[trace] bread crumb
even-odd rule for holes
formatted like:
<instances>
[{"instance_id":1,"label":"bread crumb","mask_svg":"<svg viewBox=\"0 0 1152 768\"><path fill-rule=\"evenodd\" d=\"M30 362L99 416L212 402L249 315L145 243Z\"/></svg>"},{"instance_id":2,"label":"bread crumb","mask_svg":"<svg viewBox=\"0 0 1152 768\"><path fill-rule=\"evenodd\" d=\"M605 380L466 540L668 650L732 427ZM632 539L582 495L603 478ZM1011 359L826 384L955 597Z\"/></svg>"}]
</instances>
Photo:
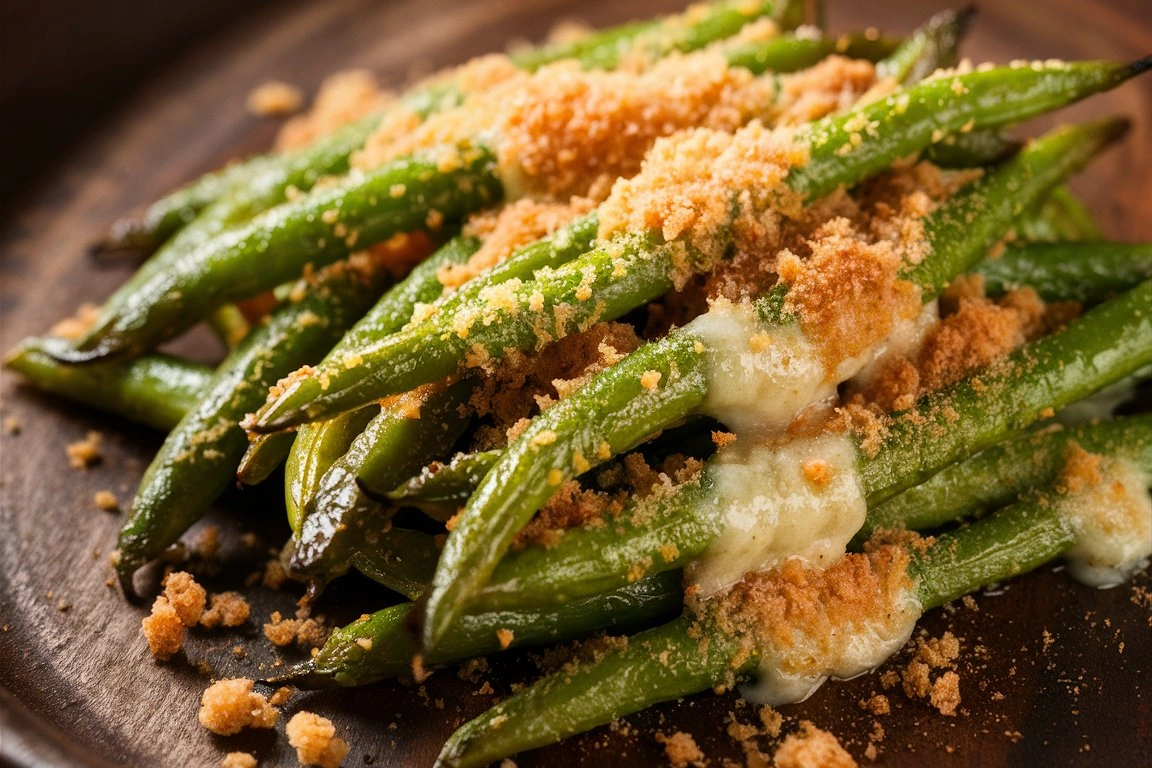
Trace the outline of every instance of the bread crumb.
<instances>
[{"instance_id":1,"label":"bread crumb","mask_svg":"<svg viewBox=\"0 0 1152 768\"><path fill-rule=\"evenodd\" d=\"M233 735L246 728L273 728L278 718L279 714L262 694L253 691L253 681L246 678L223 679L208 687L202 695L198 718L202 726L212 732L224 736Z\"/></svg>"},{"instance_id":2,"label":"bread crumb","mask_svg":"<svg viewBox=\"0 0 1152 768\"><path fill-rule=\"evenodd\" d=\"M178 571L169 574L164 580L164 596L176 612L182 624L186 627L195 626L200 620L204 612L207 594L203 587L199 585L189 573L182 571Z\"/></svg>"},{"instance_id":3,"label":"bread crumb","mask_svg":"<svg viewBox=\"0 0 1152 768\"><path fill-rule=\"evenodd\" d=\"M899 675L905 695L913 699L925 699L942 714L955 717L960 703L959 676L955 671L955 662L960 653L960 641L950 632L946 632L939 638L917 638L915 654ZM947 670L933 681L932 670Z\"/></svg>"},{"instance_id":4,"label":"bread crumb","mask_svg":"<svg viewBox=\"0 0 1152 768\"><path fill-rule=\"evenodd\" d=\"M231 752L226 755L221 764L221 768L256 768L258 762L255 756L249 753L243 752Z\"/></svg>"},{"instance_id":5,"label":"bread crumb","mask_svg":"<svg viewBox=\"0 0 1152 768\"><path fill-rule=\"evenodd\" d=\"M323 645L327 636L327 630L316 620L309 618L284 619L279 612L273 612L268 623L263 624L263 631L266 638L275 645L282 647L290 644L295 641L300 647L313 648Z\"/></svg>"},{"instance_id":6,"label":"bread crumb","mask_svg":"<svg viewBox=\"0 0 1152 768\"><path fill-rule=\"evenodd\" d=\"M660 372L652 370L648 370L643 373L640 379L641 386L648 391L652 391L656 390L662 377Z\"/></svg>"},{"instance_id":7,"label":"bread crumb","mask_svg":"<svg viewBox=\"0 0 1152 768\"><path fill-rule=\"evenodd\" d=\"M783 716L776 710L772 707L767 705L760 707L758 712L764 733L771 738L775 738L779 736L783 725Z\"/></svg>"},{"instance_id":8,"label":"bread crumb","mask_svg":"<svg viewBox=\"0 0 1152 768\"><path fill-rule=\"evenodd\" d=\"M93 497L93 503L99 509L108 512L115 512L119 511L119 503L116 497L111 491L105 490L100 490L95 493Z\"/></svg>"},{"instance_id":9,"label":"bread crumb","mask_svg":"<svg viewBox=\"0 0 1152 768\"><path fill-rule=\"evenodd\" d=\"M500 628L496 633L498 641L502 650L506 649L511 645L514 640L514 634L512 630L505 628Z\"/></svg>"},{"instance_id":10,"label":"bread crumb","mask_svg":"<svg viewBox=\"0 0 1152 768\"><path fill-rule=\"evenodd\" d=\"M290 114L299 111L303 102L303 94L298 87L284 82L276 81L269 81L258 86L250 92L247 98L247 109L250 114L257 116L280 116Z\"/></svg>"},{"instance_id":11,"label":"bread crumb","mask_svg":"<svg viewBox=\"0 0 1152 768\"><path fill-rule=\"evenodd\" d=\"M959 685L959 675L954 671L948 671L939 677L933 682L929 701L943 716L955 716L961 700Z\"/></svg>"},{"instance_id":12,"label":"bread crumb","mask_svg":"<svg viewBox=\"0 0 1152 768\"><path fill-rule=\"evenodd\" d=\"M655 738L658 742L664 745L666 755L673 768L685 768L689 766L700 767L706 764L705 756L691 735L684 732L678 732L668 735L658 731Z\"/></svg>"},{"instance_id":13,"label":"bread crumb","mask_svg":"<svg viewBox=\"0 0 1152 768\"><path fill-rule=\"evenodd\" d=\"M101 308L97 305L90 303L85 303L80 305L73 316L57 322L49 331L49 335L75 341L84 336L100 316Z\"/></svg>"},{"instance_id":14,"label":"bread crumb","mask_svg":"<svg viewBox=\"0 0 1152 768\"><path fill-rule=\"evenodd\" d=\"M279 707L286 703L291 697L293 693L293 689L288 686L282 686L275 691L268 699L270 704Z\"/></svg>"},{"instance_id":15,"label":"bread crumb","mask_svg":"<svg viewBox=\"0 0 1152 768\"><path fill-rule=\"evenodd\" d=\"M270 558L265 564L262 579L263 586L269 589L277 590L288 580L288 574L283 564L279 558Z\"/></svg>"},{"instance_id":16,"label":"bread crumb","mask_svg":"<svg viewBox=\"0 0 1152 768\"><path fill-rule=\"evenodd\" d=\"M882 715L889 714L891 709L889 700L887 696L882 694L875 694L869 699L860 702L861 708L874 715Z\"/></svg>"},{"instance_id":17,"label":"bread crumb","mask_svg":"<svg viewBox=\"0 0 1152 768\"><path fill-rule=\"evenodd\" d=\"M66 447L66 453L71 467L77 469L86 469L102 460L103 456L102 448L103 438L102 433L95 431L89 431L84 439L70 444Z\"/></svg>"},{"instance_id":18,"label":"bread crumb","mask_svg":"<svg viewBox=\"0 0 1152 768\"><path fill-rule=\"evenodd\" d=\"M209 607L200 618L201 625L207 628L214 628L219 626L230 627L240 626L248 619L250 612L250 606L243 596L236 592L228 592L211 594Z\"/></svg>"},{"instance_id":19,"label":"bread crumb","mask_svg":"<svg viewBox=\"0 0 1152 768\"><path fill-rule=\"evenodd\" d=\"M19 418L15 416L9 416L4 419L4 427L5 431L14 436L21 433L23 427Z\"/></svg>"},{"instance_id":20,"label":"bread crumb","mask_svg":"<svg viewBox=\"0 0 1152 768\"><path fill-rule=\"evenodd\" d=\"M142 620L141 627L152 654L157 659L166 661L182 649L184 638L184 626L177 611L170 603L167 597L160 595L154 601L150 615Z\"/></svg>"},{"instance_id":21,"label":"bread crumb","mask_svg":"<svg viewBox=\"0 0 1152 768\"><path fill-rule=\"evenodd\" d=\"M855 768L858 764L843 747L834 735L817 727L809 721L802 721L799 732L789 735L777 750L774 756L775 768Z\"/></svg>"},{"instance_id":22,"label":"bread crumb","mask_svg":"<svg viewBox=\"0 0 1152 768\"><path fill-rule=\"evenodd\" d=\"M290 745L296 749L298 761L306 765L316 765L322 768L337 768L349 751L349 745L342 739L336 736L334 724L328 719L306 711L299 711L287 723L286 732Z\"/></svg>"}]
</instances>

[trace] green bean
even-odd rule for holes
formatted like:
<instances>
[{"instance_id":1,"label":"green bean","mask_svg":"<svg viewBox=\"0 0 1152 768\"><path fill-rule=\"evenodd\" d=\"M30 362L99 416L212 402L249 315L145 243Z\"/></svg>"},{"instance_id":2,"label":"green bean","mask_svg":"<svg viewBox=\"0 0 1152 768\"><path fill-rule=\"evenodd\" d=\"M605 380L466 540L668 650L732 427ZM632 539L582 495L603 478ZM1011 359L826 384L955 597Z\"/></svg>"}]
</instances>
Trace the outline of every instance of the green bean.
<instances>
[{"instance_id":1,"label":"green bean","mask_svg":"<svg viewBox=\"0 0 1152 768\"><path fill-rule=\"evenodd\" d=\"M538 271L536 279L522 284L510 298L515 310L492 310L481 295L456 311L457 320L484 319L454 333L441 323L423 323L364 347L354 367L322 367L311 376L301 378L259 410L251 428L259 433L285 429L459 372L466 359L483 354L499 357L509 348L526 349L603 320L612 319L665 293L672 285L673 264L683 260L683 243L662 244L648 234L631 234L611 241L556 269ZM1143 62L1135 65L1067 64L997 69L929 81L840 117L825 118L802 131L798 139L810 145L810 161L789 173L784 183L807 200L856 182L931 143L933 138L971 124L977 127L1002 124L1055 107L1117 83L1149 65ZM861 143L855 127L866 122L874 127L875 139ZM590 292L598 301L579 301ZM559 319L555 310L560 306L567 308Z\"/></svg>"},{"instance_id":2,"label":"green bean","mask_svg":"<svg viewBox=\"0 0 1152 768\"><path fill-rule=\"evenodd\" d=\"M486 765L507 756L555 742L664 701L677 699L756 674L760 653L734 636L713 627L707 620L694 621L688 615L663 626L643 632L585 662L574 662L510 697L457 730L446 743L437 760L437 766L463 768ZM922 553L909 546L909 571L922 612L991 584L1001 582L1057 558L1075 542L1072 530L1059 511L1048 502L1022 502L931 542Z\"/></svg>"},{"instance_id":3,"label":"green bean","mask_svg":"<svg viewBox=\"0 0 1152 768\"><path fill-rule=\"evenodd\" d=\"M653 20L629 23L568 42L549 44L511 54L512 60L518 67L531 71L553 62L565 59L578 59L586 69L614 69L625 55L643 54L644 60L651 61L675 51L690 52L732 36L750 22L758 18L772 18L783 29L792 29L804 22L804 3L791 0L751 3L731 0L727 2L710 3L703 14L686 14Z\"/></svg>"},{"instance_id":4,"label":"green bean","mask_svg":"<svg viewBox=\"0 0 1152 768\"><path fill-rule=\"evenodd\" d=\"M343 181L266 212L240 228L228 231L183 255L179 261L153 273L134 288L126 306L109 304L92 330L70 351L62 350L59 356L69 362L88 362L112 356L135 355L184 330L217 305L244 298L298 276L307 262L319 267L348 255L352 239L366 244L383 240L398 233L439 228L427 226L429 210L437 210L448 223L499 198L501 191L494 174L495 158L488 149L463 147L460 165L446 171L433 151L395 161L369 173L352 175Z\"/></svg>"},{"instance_id":5,"label":"green bean","mask_svg":"<svg viewBox=\"0 0 1152 768\"><path fill-rule=\"evenodd\" d=\"M322 583L346 570L351 557L366 538L386 527L387 514L383 507L364 492L363 487L392 489L431 460L447 453L469 422L471 414L461 407L473 388L472 381L462 380L427 393L420 402L413 404L402 398L383 403L380 411L355 438L344 455L332 463L319 482L315 492L306 502L302 524L289 563L290 570L298 575L311 577ZM411 414L414 404L418 408L419 416Z\"/></svg>"},{"instance_id":6,"label":"green bean","mask_svg":"<svg viewBox=\"0 0 1152 768\"><path fill-rule=\"evenodd\" d=\"M834 54L856 59L879 61L889 56L900 47L900 41L863 33L857 33L831 37L810 37L790 35L782 35L769 45L761 43L744 44L725 49L725 55L730 65L745 68L755 72L793 72L815 65L828 56Z\"/></svg>"},{"instance_id":7,"label":"green bean","mask_svg":"<svg viewBox=\"0 0 1152 768\"><path fill-rule=\"evenodd\" d=\"M878 64L877 73L880 77L889 77L900 83L914 83L923 80L939 69L950 67L956 63L959 44L976 9L973 5L957 11L946 10L936 14L924 25L915 31L904 44L896 49L894 53Z\"/></svg>"},{"instance_id":8,"label":"green bean","mask_svg":"<svg viewBox=\"0 0 1152 768\"><path fill-rule=\"evenodd\" d=\"M560 607L540 609L512 609L462 617L459 629L443 646L424 660L428 664L446 663L503 650L499 630L511 632L508 647L522 647L580 637L605 628L636 629L667 618L682 609L682 593L678 574L662 574L605 594L588 597ZM410 669L417 648L408 626L413 604L403 603L372 614L334 632L317 656L269 682L289 683L305 689L356 686L403 674Z\"/></svg>"},{"instance_id":9,"label":"green bean","mask_svg":"<svg viewBox=\"0 0 1152 768\"><path fill-rule=\"evenodd\" d=\"M932 145L924 152L923 157L938 166L951 169L971 168L999 163L1012 156L1023 146L1022 142L998 130L978 131L955 133Z\"/></svg>"},{"instance_id":10,"label":"green bean","mask_svg":"<svg viewBox=\"0 0 1152 768\"><path fill-rule=\"evenodd\" d=\"M241 310L237 306L226 304L209 313L208 320L209 325L228 350L235 348L251 330L251 326Z\"/></svg>"},{"instance_id":11,"label":"green bean","mask_svg":"<svg viewBox=\"0 0 1152 768\"><path fill-rule=\"evenodd\" d=\"M922 398L910 414L897 414L887 426L887 434L874 456L859 450L856 466L871 508L923 482L951 463L1015 435L1046 415L1125 377L1152 362L1152 315L1142 309L1152 300L1152 282L1147 282L1093 309L1058 332L1025 345L1006 360L951 387ZM714 512L713 479L707 465L697 481L683 484L678 491L621 514L611 527L572 529L552 548L530 548L508 554L494 570L491 582L469 602L469 611L491 610L508 601L520 606L547 605L617 587L631 575L677 569L700 556L719 535L722 522Z\"/></svg>"},{"instance_id":12,"label":"green bean","mask_svg":"<svg viewBox=\"0 0 1152 768\"><path fill-rule=\"evenodd\" d=\"M1060 331L1028 344L1008 358L1007 364L944 391L928 395L918 409L926 422L913 426L908 419L894 419L878 454L861 465L861 475L871 503L878 503L924 481L951 462L989 446L1027 427L1053 409L1057 410L1152 363L1152 315L1145 310L1152 301L1152 281L1146 281L1120 296L1098 306Z\"/></svg>"},{"instance_id":13,"label":"green bean","mask_svg":"<svg viewBox=\"0 0 1152 768\"><path fill-rule=\"evenodd\" d=\"M212 376L211 370L204 366L166 355L150 355L126 362L95 365L81 368L62 364L41 349L44 340L29 337L11 351L4 361L5 366L19 373L36 388L103 411L164 431L172 429L208 389Z\"/></svg>"},{"instance_id":14,"label":"green bean","mask_svg":"<svg viewBox=\"0 0 1152 768\"><path fill-rule=\"evenodd\" d=\"M321 487L321 482L332 466L345 456L355 440L379 413L381 409L373 404L362 408L340 414L329 420L302 425L297 432L287 458L285 469L285 503L288 523L295 539L300 537L307 506Z\"/></svg>"},{"instance_id":15,"label":"green bean","mask_svg":"<svg viewBox=\"0 0 1152 768\"><path fill-rule=\"evenodd\" d=\"M1152 415L1143 414L1066 429L1052 429L992 446L972 457L944 469L927 480L870 509L865 525L857 536L858 541L866 539L876 530L894 528L921 530L937 527L1002 506L1029 492L1051 485L1064 465L1068 446L1075 444L1090 452L1127 457L1139 466L1152 467Z\"/></svg>"},{"instance_id":16,"label":"green bean","mask_svg":"<svg viewBox=\"0 0 1152 768\"><path fill-rule=\"evenodd\" d=\"M192 183L173 192L150 205L141 217L120 219L113 224L105 237L92 248L97 252L124 249L138 249L151 252L191 221L204 209L254 172L259 165L271 162L269 157L255 157L204 175Z\"/></svg>"},{"instance_id":17,"label":"green bean","mask_svg":"<svg viewBox=\"0 0 1152 768\"><path fill-rule=\"evenodd\" d=\"M458 507L466 502L482 479L502 455L502 451L497 449L464 454L459 454L447 463L435 462L421 469L419 473L385 495L386 499L399 506L415 506L437 520L445 520L455 514Z\"/></svg>"},{"instance_id":18,"label":"green bean","mask_svg":"<svg viewBox=\"0 0 1152 768\"><path fill-rule=\"evenodd\" d=\"M287 460L285 479L287 516L293 532L299 534L305 503L312 497L322 476L335 461L346 452L352 441L379 409L372 406L338 415L327 421L301 426L294 441L288 432L274 444L265 441L273 435L259 436L252 442L238 471L239 480L250 484L260 482L279 464ZM432 301L443 291L436 274L442 267L465 262L480 245L474 237L457 236L415 267L406 278L390 289L341 339L325 356L325 360L341 359L366 338L396 330L406 323L417 303Z\"/></svg>"},{"instance_id":19,"label":"green bean","mask_svg":"<svg viewBox=\"0 0 1152 768\"><path fill-rule=\"evenodd\" d=\"M516 535L562 483L597 463L632 447L655 432L681 420L704 405L709 389L707 344L688 325L633 353L615 366L593 377L580 391L533 420L489 472L469 500L445 546L425 611L425 647L432 647L488 579ZM1058 130L1036 142L1003 167L966 188L924 221L928 254L909 272L927 300L954 277L972 266L1009 229L1018 211L1086 162L1115 136L1114 123ZM954 222L969 221L972 211L980 211L980 224L960 228ZM653 371L660 376L655 389L644 386Z\"/></svg>"},{"instance_id":20,"label":"green bean","mask_svg":"<svg viewBox=\"0 0 1152 768\"><path fill-rule=\"evenodd\" d=\"M1053 191L1046 200L1021 216L1018 226L1018 234L1022 240L1034 242L1095 241L1103 239L1103 233L1083 204L1064 186Z\"/></svg>"},{"instance_id":21,"label":"green bean","mask_svg":"<svg viewBox=\"0 0 1152 768\"><path fill-rule=\"evenodd\" d=\"M251 441L237 467L236 478L238 483L248 486L260 484L269 478L285 461L289 454L296 435L290 432L283 432L270 435L262 435Z\"/></svg>"},{"instance_id":22,"label":"green bean","mask_svg":"<svg viewBox=\"0 0 1152 768\"><path fill-rule=\"evenodd\" d=\"M1010 246L1000 258L988 260L977 267L976 272L984 276L986 288L991 295L1024 286L1032 288L1046 301L1076 301L1088 304L1094 304L1120 292L1143 280L1152 277L1152 244L1101 243L1037 243L1021 246Z\"/></svg>"},{"instance_id":23,"label":"green bean","mask_svg":"<svg viewBox=\"0 0 1152 768\"><path fill-rule=\"evenodd\" d=\"M269 386L298 366L319 356L370 304L387 276L381 271L366 275L362 270L348 267L331 270L298 301L278 310L225 359L197 403L172 431L145 473L134 500L129 518L119 536L119 558L116 568L126 595L132 593L132 576L136 569L161 553L207 510L212 501L229 486L248 441L237 421L265 396Z\"/></svg>"},{"instance_id":24,"label":"green bean","mask_svg":"<svg viewBox=\"0 0 1152 768\"><path fill-rule=\"evenodd\" d=\"M419 531L392 527L368 541L349 558L351 565L366 576L411 600L417 599L426 589L431 580L440 551L432 535Z\"/></svg>"}]
</instances>

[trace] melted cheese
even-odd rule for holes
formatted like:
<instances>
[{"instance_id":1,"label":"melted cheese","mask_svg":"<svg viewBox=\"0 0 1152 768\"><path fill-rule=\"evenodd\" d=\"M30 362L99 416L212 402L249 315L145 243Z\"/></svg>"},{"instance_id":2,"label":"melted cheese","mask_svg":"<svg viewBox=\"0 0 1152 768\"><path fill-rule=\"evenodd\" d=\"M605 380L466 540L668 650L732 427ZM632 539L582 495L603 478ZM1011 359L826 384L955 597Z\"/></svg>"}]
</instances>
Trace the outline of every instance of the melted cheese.
<instances>
[{"instance_id":1,"label":"melted cheese","mask_svg":"<svg viewBox=\"0 0 1152 768\"><path fill-rule=\"evenodd\" d=\"M708 311L684 327L703 342L707 359L708 392L700 412L718 419L739 436L752 438L780 434L796 416L811 405L834 398L836 390L815 347L796 326L767 329L758 321L753 307L747 303L716 302Z\"/></svg>"},{"instance_id":2,"label":"melted cheese","mask_svg":"<svg viewBox=\"0 0 1152 768\"><path fill-rule=\"evenodd\" d=\"M848 679L873 670L898 651L910 638L922 609L912 589L897 593L888 609L864 622L852 622L850 626L838 627L818 637L799 632L793 633L792 642L788 647L762 649L758 679L753 683L740 686L740 694L756 704L778 705L804 701L829 678Z\"/></svg>"},{"instance_id":3,"label":"melted cheese","mask_svg":"<svg viewBox=\"0 0 1152 768\"><path fill-rule=\"evenodd\" d=\"M921 312L914 318L897 320L891 333L881 342L855 357L843 361L838 368L837 374L840 381L854 380L866 388L891 359L902 357L914 357L931 330L939 323L938 302L934 300L923 305Z\"/></svg>"},{"instance_id":4,"label":"melted cheese","mask_svg":"<svg viewBox=\"0 0 1152 768\"><path fill-rule=\"evenodd\" d=\"M827 435L794 440L782 445L765 445L741 438L717 452L709 471L715 485L707 506L720 517L721 532L701 558L689 567L689 581L698 584L705 597L737 582L746 572L771 568L790 556L798 556L815 565L826 565L843 555L849 541L863 525L867 509L863 486L855 466L857 452L850 438L840 435Z\"/></svg>"},{"instance_id":5,"label":"melted cheese","mask_svg":"<svg viewBox=\"0 0 1152 768\"><path fill-rule=\"evenodd\" d=\"M1116 587L1148 564L1152 551L1152 499L1148 492L1152 477L1127 458L1106 460L1103 480L1061 500L1060 510L1075 532L1076 542L1067 555L1069 573L1084 584L1100 588Z\"/></svg>"}]
</instances>

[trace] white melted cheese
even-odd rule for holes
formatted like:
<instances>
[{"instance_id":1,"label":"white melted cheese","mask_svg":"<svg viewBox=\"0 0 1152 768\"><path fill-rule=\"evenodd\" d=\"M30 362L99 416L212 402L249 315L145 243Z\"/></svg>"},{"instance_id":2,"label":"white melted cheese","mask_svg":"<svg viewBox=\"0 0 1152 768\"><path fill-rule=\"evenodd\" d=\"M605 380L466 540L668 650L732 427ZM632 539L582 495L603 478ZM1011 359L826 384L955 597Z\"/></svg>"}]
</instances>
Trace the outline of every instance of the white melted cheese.
<instances>
[{"instance_id":1,"label":"white melted cheese","mask_svg":"<svg viewBox=\"0 0 1152 768\"><path fill-rule=\"evenodd\" d=\"M762 649L757 681L739 686L741 696L757 704L775 706L805 700L829 678L844 680L872 671L898 651L911 636L922 610L912 588L897 593L887 610L865 621L855 621L848 625L836 627L826 635L815 637L794 631L791 644L785 648Z\"/></svg>"},{"instance_id":2,"label":"white melted cheese","mask_svg":"<svg viewBox=\"0 0 1152 768\"><path fill-rule=\"evenodd\" d=\"M739 436L751 439L780 434L797 415L810 406L833 398L837 392L815 347L797 326L767 329L758 321L754 308L748 303L716 302L708 311L684 327L702 341L707 362L708 392L700 412L718 419Z\"/></svg>"},{"instance_id":3,"label":"white melted cheese","mask_svg":"<svg viewBox=\"0 0 1152 768\"><path fill-rule=\"evenodd\" d=\"M914 319L897 319L891 332L884 340L855 357L843 361L837 369L838 380L845 381L853 379L862 386L867 387L892 359L900 357L914 357L928 335L939 323L938 301L934 300L923 305L920 313Z\"/></svg>"},{"instance_id":4,"label":"white melted cheese","mask_svg":"<svg viewBox=\"0 0 1152 768\"><path fill-rule=\"evenodd\" d=\"M714 486L708 505L720 518L721 532L703 556L689 566L689 581L699 585L702 595L709 596L737 582L749 571L768 569L795 555L815 565L826 566L842 556L848 543L864 523L867 507L863 486L855 466L857 453L852 441L844 435L826 435L799 439L780 445L766 445L740 439L718 451L709 470ZM818 485L805 477L805 466L814 463L829 476L826 482Z\"/></svg>"},{"instance_id":5,"label":"white melted cheese","mask_svg":"<svg viewBox=\"0 0 1152 768\"><path fill-rule=\"evenodd\" d=\"M1072 576L1086 585L1102 588L1114 587L1124 582L1134 573L1147 566L1152 555L1152 500L1147 489L1152 483L1149 473L1128 459L1107 459L1103 470L1105 479L1059 501L1060 510L1076 534L1076 543L1067 554L1068 570Z\"/></svg>"}]
</instances>

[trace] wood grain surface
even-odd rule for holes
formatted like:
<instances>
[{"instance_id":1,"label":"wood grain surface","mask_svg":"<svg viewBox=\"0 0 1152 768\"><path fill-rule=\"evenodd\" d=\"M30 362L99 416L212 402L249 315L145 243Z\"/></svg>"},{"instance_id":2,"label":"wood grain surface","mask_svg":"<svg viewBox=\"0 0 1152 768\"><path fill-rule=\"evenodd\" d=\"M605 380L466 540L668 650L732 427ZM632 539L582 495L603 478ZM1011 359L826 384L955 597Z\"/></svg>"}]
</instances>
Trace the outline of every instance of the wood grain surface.
<instances>
[{"instance_id":1,"label":"wood grain surface","mask_svg":"<svg viewBox=\"0 0 1152 768\"><path fill-rule=\"evenodd\" d=\"M20 765L213 766L231 749L253 750L265 766L296 764L280 728L221 740L197 726L195 712L208 675L258 677L278 661L258 628L272 610L291 611L296 594L252 588L253 621L233 637L191 633L185 656L165 665L152 662L138 629L143 610L129 605L105 582L112 573L106 561L122 518L95 509L92 494L106 488L127 502L160 437L44 398L4 374L2 416L18 418L23 430L0 441L0 761ZM23 196L23 204L0 224L0 347L43 330L84 301L99 301L129 274L129 265L96 265L84 251L111 220L224 160L265 147L277 124L245 115L243 98L251 87L272 77L313 89L328 71L367 66L398 87L415 75L503 46L514 38L538 39L558 19L577 16L598 25L675 9L676 1L444 0L440 2L338 0L276 5L223 28L153 77ZM876 719L857 705L880 688L877 674L827 685L808 701L785 709L790 724L804 717L836 733L858 759L877 719L885 730L878 763L893 766L1140 765L1152 755L1152 617L1135 589L1150 586L1147 573L1132 585L1102 592L1080 587L1056 569L1044 569L977 599L977 607L935 612L922 622L929 634L954 631L963 643L961 715L948 719L892 691L893 713ZM424 686L385 683L358 690L295 696L281 721L301 707L330 716L353 747L345 766L428 766L454 725L490 706L493 698L449 670L436 673ZM1050 57L1123 59L1152 52L1152 10L1146 0L998 0L984 4L965 50L974 60ZM516 758L519 766L665 765L655 732L688 731L716 764L745 755L725 729L731 717L753 722L756 713L730 696L705 695L656 708L568 742ZM1112 238L1152 241L1152 89L1148 77L1062 113L1061 120L1124 112L1135 120L1132 135L1074 183ZM222 589L252 574L284 536L279 492L273 487L230 494L211 518L226 534L219 564L205 566L208 587ZM945 3L832 0L831 24L837 31L867 25L903 33ZM338 622L382 605L387 592L355 580L343 602L322 603L320 609ZM83 472L68 468L64 447L94 428L105 434L105 460ZM499 695L536 672L529 653L494 658L488 679ZM176 348L206 361L220 354L211 338L193 334ZM257 548L240 543L246 531L260 537Z\"/></svg>"}]
</instances>

